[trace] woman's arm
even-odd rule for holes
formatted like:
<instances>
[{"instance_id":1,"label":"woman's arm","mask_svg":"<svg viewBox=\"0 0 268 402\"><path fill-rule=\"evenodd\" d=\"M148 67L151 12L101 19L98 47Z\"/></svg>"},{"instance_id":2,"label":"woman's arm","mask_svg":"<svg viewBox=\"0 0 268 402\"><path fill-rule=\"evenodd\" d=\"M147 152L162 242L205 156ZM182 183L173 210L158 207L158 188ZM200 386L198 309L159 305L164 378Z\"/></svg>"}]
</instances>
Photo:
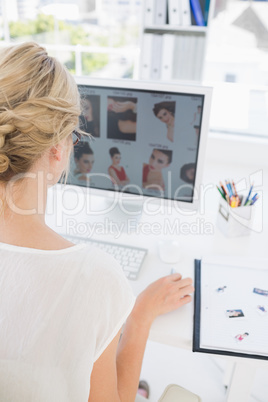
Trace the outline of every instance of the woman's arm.
<instances>
[{"instance_id":1,"label":"woman's arm","mask_svg":"<svg viewBox=\"0 0 268 402\"><path fill-rule=\"evenodd\" d=\"M182 279L180 274L173 274L160 279L147 287L138 297L132 312L127 321L118 347L117 356L118 388L122 401L134 401L138 386L143 357L151 325L156 317L176 309L185 304L190 302L191 298L189 294L193 292L192 281L190 278ZM132 400L129 395L132 395Z\"/></svg>"},{"instance_id":2,"label":"woman's arm","mask_svg":"<svg viewBox=\"0 0 268 402\"><path fill-rule=\"evenodd\" d=\"M117 176L116 173L113 168L110 167L108 170L110 176L113 183L114 184L121 185L121 182Z\"/></svg>"},{"instance_id":3,"label":"woman's arm","mask_svg":"<svg viewBox=\"0 0 268 402\"><path fill-rule=\"evenodd\" d=\"M129 184L130 181L129 178L126 173L124 168L123 167L121 168L124 174L124 178L125 179L121 180L122 185L124 185L124 186L128 184Z\"/></svg>"},{"instance_id":4,"label":"woman's arm","mask_svg":"<svg viewBox=\"0 0 268 402\"><path fill-rule=\"evenodd\" d=\"M125 185L129 184L130 180L128 176L126 174L126 177L124 181L124 185Z\"/></svg>"},{"instance_id":5,"label":"woman's arm","mask_svg":"<svg viewBox=\"0 0 268 402\"><path fill-rule=\"evenodd\" d=\"M88 402L122 402L119 396L117 384L116 356L116 351L117 349L121 330L119 332L94 364L90 380L90 393L89 397Z\"/></svg>"},{"instance_id":6,"label":"woman's arm","mask_svg":"<svg viewBox=\"0 0 268 402\"><path fill-rule=\"evenodd\" d=\"M172 142L174 142L174 126L168 125L167 126L167 139Z\"/></svg>"},{"instance_id":7,"label":"woman's arm","mask_svg":"<svg viewBox=\"0 0 268 402\"><path fill-rule=\"evenodd\" d=\"M118 127L120 131L124 134L135 134L136 132L136 122L134 122L130 120L118 120Z\"/></svg>"},{"instance_id":8,"label":"woman's arm","mask_svg":"<svg viewBox=\"0 0 268 402\"><path fill-rule=\"evenodd\" d=\"M125 327L117 348L119 333L117 336L107 348L94 365L91 377L91 388L89 402L134 402L138 386L143 357L151 325L154 320L157 316L176 309L190 301L192 297L188 294L193 292L192 281L190 278L182 279L180 274L174 274L166 277L162 278L148 286L138 297L132 312L126 322Z\"/></svg>"},{"instance_id":9,"label":"woman's arm","mask_svg":"<svg viewBox=\"0 0 268 402\"><path fill-rule=\"evenodd\" d=\"M170 120L170 121L167 125L167 135L168 141L169 139L172 143L174 140L174 123L175 121L173 116Z\"/></svg>"},{"instance_id":10,"label":"woman's arm","mask_svg":"<svg viewBox=\"0 0 268 402\"><path fill-rule=\"evenodd\" d=\"M128 110L132 110L135 114L136 112L136 103L135 103L131 101L127 101L123 102L114 102L114 103L110 109L116 113L122 113Z\"/></svg>"}]
</instances>

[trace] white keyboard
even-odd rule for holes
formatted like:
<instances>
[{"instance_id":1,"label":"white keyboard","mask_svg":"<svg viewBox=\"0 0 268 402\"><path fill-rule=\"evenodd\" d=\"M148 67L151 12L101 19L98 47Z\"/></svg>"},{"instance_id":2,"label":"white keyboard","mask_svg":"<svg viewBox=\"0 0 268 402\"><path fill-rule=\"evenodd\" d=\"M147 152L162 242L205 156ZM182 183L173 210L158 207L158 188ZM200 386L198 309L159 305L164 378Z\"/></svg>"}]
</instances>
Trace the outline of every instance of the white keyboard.
<instances>
[{"instance_id":1,"label":"white keyboard","mask_svg":"<svg viewBox=\"0 0 268 402\"><path fill-rule=\"evenodd\" d=\"M63 235L66 239L76 244L83 243L88 243L93 245L112 255L118 261L122 268L127 278L131 280L137 280L138 276L144 260L147 253L147 249L130 246L102 241L96 240L90 238L73 236L71 235Z\"/></svg>"}]
</instances>

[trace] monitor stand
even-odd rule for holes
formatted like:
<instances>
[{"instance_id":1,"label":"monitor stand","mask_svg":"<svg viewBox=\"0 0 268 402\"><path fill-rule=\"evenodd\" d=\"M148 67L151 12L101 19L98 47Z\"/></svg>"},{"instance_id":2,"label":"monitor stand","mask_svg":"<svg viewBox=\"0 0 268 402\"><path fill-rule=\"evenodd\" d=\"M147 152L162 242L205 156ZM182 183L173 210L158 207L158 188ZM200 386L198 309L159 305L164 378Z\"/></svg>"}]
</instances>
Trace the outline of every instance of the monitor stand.
<instances>
[{"instance_id":1,"label":"monitor stand","mask_svg":"<svg viewBox=\"0 0 268 402\"><path fill-rule=\"evenodd\" d=\"M92 189L88 189L84 194L85 200L85 207L86 213L85 220L92 222L97 222L99 226L103 225L105 232L131 232L135 231L140 221L143 211L143 197L127 194L111 192L106 191L105 193L101 193Z\"/></svg>"},{"instance_id":2,"label":"monitor stand","mask_svg":"<svg viewBox=\"0 0 268 402\"><path fill-rule=\"evenodd\" d=\"M46 223L60 233L89 236L93 233L102 234L111 234L117 237L120 233L125 232L129 233L136 230L141 218L143 211L143 199L137 196L123 194L116 198L112 193L105 192L105 194L101 194L87 189L76 186L63 186L59 185L48 190L48 201L46 213Z\"/></svg>"},{"instance_id":3,"label":"monitor stand","mask_svg":"<svg viewBox=\"0 0 268 402\"><path fill-rule=\"evenodd\" d=\"M135 231L141 219L143 211L143 200L137 197L134 200L132 195L131 199L120 199L116 201L108 197L106 197L104 201L107 218L113 224L118 226L118 230L129 233Z\"/></svg>"}]
</instances>

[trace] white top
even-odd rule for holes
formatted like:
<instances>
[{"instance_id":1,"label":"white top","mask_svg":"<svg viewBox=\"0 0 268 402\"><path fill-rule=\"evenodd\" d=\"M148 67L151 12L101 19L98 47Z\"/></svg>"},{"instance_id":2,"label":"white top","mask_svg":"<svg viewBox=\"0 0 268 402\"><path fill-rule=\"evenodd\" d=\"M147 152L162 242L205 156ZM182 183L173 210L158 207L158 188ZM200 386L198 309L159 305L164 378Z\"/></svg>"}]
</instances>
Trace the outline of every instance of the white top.
<instances>
[{"instance_id":1,"label":"white top","mask_svg":"<svg viewBox=\"0 0 268 402\"><path fill-rule=\"evenodd\" d=\"M134 299L131 289L120 267L112 257L89 245L81 244L61 250L41 250L21 247L0 243L0 402L79 402L88 401L91 371L94 363L117 334L133 307Z\"/></svg>"}]
</instances>

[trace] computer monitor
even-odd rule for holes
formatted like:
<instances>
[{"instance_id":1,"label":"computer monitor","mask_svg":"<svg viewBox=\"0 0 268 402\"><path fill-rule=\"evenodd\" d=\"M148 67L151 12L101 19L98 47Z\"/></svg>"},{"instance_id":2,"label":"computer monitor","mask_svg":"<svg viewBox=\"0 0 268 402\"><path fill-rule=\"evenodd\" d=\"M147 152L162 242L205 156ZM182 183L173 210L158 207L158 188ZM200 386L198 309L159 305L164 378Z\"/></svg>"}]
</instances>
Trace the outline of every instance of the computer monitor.
<instances>
[{"instance_id":1,"label":"computer monitor","mask_svg":"<svg viewBox=\"0 0 268 402\"><path fill-rule=\"evenodd\" d=\"M126 193L142 197L152 197L165 200L170 200L184 208L196 209L198 204L198 193L193 189L198 189L201 182L204 162L212 89L201 86L186 86L170 83L147 82L128 80L106 80L82 78L76 78L81 97L82 113L79 119L80 123L80 128L91 135L91 137L83 136L74 149L67 183L84 187L107 194L116 192Z\"/></svg>"}]
</instances>

